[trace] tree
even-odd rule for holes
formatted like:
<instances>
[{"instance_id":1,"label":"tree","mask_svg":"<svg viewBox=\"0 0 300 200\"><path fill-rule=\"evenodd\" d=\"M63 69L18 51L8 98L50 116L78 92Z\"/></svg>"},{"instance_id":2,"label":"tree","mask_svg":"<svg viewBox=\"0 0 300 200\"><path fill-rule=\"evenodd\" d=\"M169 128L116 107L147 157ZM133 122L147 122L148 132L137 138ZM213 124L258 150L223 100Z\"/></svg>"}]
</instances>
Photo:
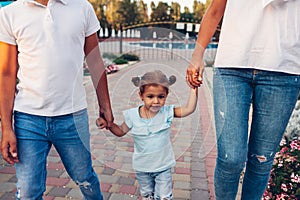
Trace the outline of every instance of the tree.
<instances>
[{"instance_id":1,"label":"tree","mask_svg":"<svg viewBox=\"0 0 300 200\"><path fill-rule=\"evenodd\" d=\"M171 6L170 13L172 18L176 21L179 21L180 19L181 10L180 12L181 9L180 4L176 2L175 3L173 2L172 1Z\"/></svg>"},{"instance_id":2,"label":"tree","mask_svg":"<svg viewBox=\"0 0 300 200\"><path fill-rule=\"evenodd\" d=\"M139 0L138 5L139 20L143 22L148 21L148 11L147 4L142 1L144 0Z\"/></svg>"},{"instance_id":3,"label":"tree","mask_svg":"<svg viewBox=\"0 0 300 200\"><path fill-rule=\"evenodd\" d=\"M89 1L92 5L94 9L98 19L99 20L102 27L107 27L108 22L107 21L104 11L104 7L105 7L108 1L109 0L89 0Z\"/></svg>"},{"instance_id":4,"label":"tree","mask_svg":"<svg viewBox=\"0 0 300 200\"><path fill-rule=\"evenodd\" d=\"M147 5L142 1L144 0L135 1L131 2L131 0L122 0L124 1L116 0L110 0L106 8L106 10L105 14L107 18L108 23L112 24L112 26L118 29L120 24L130 24L138 22L147 21L148 19L147 9Z\"/></svg>"},{"instance_id":5,"label":"tree","mask_svg":"<svg viewBox=\"0 0 300 200\"><path fill-rule=\"evenodd\" d=\"M207 10L207 9L211 3L211 0L206 0L205 6L205 10Z\"/></svg>"},{"instance_id":6,"label":"tree","mask_svg":"<svg viewBox=\"0 0 300 200\"><path fill-rule=\"evenodd\" d=\"M118 16L118 22L124 24L131 24L139 20L139 15L138 11L137 2L135 1L131 2L131 0L122 0L124 1L119 1L119 6L117 10Z\"/></svg>"},{"instance_id":7,"label":"tree","mask_svg":"<svg viewBox=\"0 0 300 200\"><path fill-rule=\"evenodd\" d=\"M193 13L190 12L188 7L184 7L184 11L185 12L181 13L181 21L191 21L195 18L194 17Z\"/></svg>"},{"instance_id":8,"label":"tree","mask_svg":"<svg viewBox=\"0 0 300 200\"><path fill-rule=\"evenodd\" d=\"M113 27L118 28L118 24L119 24L117 20L119 18L118 15L117 11L119 7L119 0L110 0L108 4L107 5L105 13L108 23L112 25Z\"/></svg>"},{"instance_id":9,"label":"tree","mask_svg":"<svg viewBox=\"0 0 300 200\"><path fill-rule=\"evenodd\" d=\"M201 2L196 2L198 1L194 0L193 8L194 18L196 20L201 20L204 14L206 9L206 5Z\"/></svg>"},{"instance_id":10,"label":"tree","mask_svg":"<svg viewBox=\"0 0 300 200\"><path fill-rule=\"evenodd\" d=\"M153 21L159 19L160 21L164 21L164 19L170 19L170 14L169 7L167 3L159 2L156 8L155 5L152 1L151 3L151 10L152 8L151 19Z\"/></svg>"}]
</instances>

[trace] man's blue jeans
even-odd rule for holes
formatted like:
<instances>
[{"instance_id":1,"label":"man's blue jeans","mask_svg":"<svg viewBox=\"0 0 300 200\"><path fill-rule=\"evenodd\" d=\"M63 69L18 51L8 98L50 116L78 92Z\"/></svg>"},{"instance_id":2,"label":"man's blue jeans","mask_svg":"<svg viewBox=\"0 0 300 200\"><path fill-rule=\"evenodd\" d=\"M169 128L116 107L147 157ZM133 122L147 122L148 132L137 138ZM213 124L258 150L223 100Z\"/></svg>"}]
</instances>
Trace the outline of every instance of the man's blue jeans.
<instances>
[{"instance_id":1,"label":"man's blue jeans","mask_svg":"<svg viewBox=\"0 0 300 200\"><path fill-rule=\"evenodd\" d=\"M33 115L15 111L14 114L14 124L17 141L18 154L20 162L15 164L17 180L17 190L16 195L17 199L28 200L41 200L46 187L46 179L47 173L46 168L47 160L47 156L52 145L53 144L59 154L69 176L79 185L85 200L101 200L103 199L98 178L92 167L92 163L90 151L89 138L89 132L87 110L85 109L74 113L61 116L49 117Z\"/></svg>"},{"instance_id":2,"label":"man's blue jeans","mask_svg":"<svg viewBox=\"0 0 300 200\"><path fill-rule=\"evenodd\" d=\"M243 181L242 196L242 200L260 200L263 194L267 184L274 157L298 97L300 86L300 76L283 73L263 71L250 69L216 68L214 72L213 92L214 94L214 110L217 140L217 145L218 153L214 181L216 200L235 200L238 188L240 174L246 164L246 169ZM251 102L254 110L251 114L252 121L250 127L250 133L248 134L249 113Z\"/></svg>"}]
</instances>

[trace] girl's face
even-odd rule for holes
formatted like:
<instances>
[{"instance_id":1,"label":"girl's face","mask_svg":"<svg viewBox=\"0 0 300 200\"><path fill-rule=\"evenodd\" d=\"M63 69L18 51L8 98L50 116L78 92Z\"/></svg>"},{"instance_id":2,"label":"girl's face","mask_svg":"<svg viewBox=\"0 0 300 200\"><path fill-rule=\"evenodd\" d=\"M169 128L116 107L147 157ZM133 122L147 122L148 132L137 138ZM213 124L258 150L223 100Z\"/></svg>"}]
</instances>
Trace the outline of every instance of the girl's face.
<instances>
[{"instance_id":1,"label":"girl's face","mask_svg":"<svg viewBox=\"0 0 300 200\"><path fill-rule=\"evenodd\" d=\"M142 95L140 92L140 97L144 103L144 105L145 109L150 111L153 114L158 112L162 106L164 106L167 96L167 92L166 88L160 85L155 86L151 85L147 85L144 89L144 93Z\"/></svg>"}]
</instances>

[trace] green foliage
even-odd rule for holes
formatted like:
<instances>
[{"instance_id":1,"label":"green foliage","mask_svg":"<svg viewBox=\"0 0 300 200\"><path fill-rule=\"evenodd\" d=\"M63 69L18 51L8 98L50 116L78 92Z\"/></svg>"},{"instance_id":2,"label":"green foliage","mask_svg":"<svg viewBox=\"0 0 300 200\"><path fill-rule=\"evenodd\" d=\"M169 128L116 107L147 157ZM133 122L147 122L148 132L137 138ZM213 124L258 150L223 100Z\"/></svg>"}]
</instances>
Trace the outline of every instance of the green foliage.
<instances>
[{"instance_id":1,"label":"green foliage","mask_svg":"<svg viewBox=\"0 0 300 200\"><path fill-rule=\"evenodd\" d=\"M168 14L169 6L167 3L164 3L160 1L157 6L156 8L154 3L152 6L151 21L158 19L168 19L170 18L170 14Z\"/></svg>"},{"instance_id":2,"label":"green foliage","mask_svg":"<svg viewBox=\"0 0 300 200\"><path fill-rule=\"evenodd\" d=\"M119 57L119 56L113 53L105 53L107 52L103 53L102 57L105 58L109 59L110 60L114 60Z\"/></svg>"},{"instance_id":3,"label":"green foliage","mask_svg":"<svg viewBox=\"0 0 300 200\"><path fill-rule=\"evenodd\" d=\"M263 200L278 200L276 199L285 200L293 200L300 199L300 137L288 143L284 138L281 142L279 151L276 153L273 166L271 172L269 181L268 186L263 196Z\"/></svg>"},{"instance_id":4,"label":"green foliage","mask_svg":"<svg viewBox=\"0 0 300 200\"><path fill-rule=\"evenodd\" d=\"M103 53L102 57L108 59L112 61L116 64L127 64L129 60L130 61L138 61L140 60L138 56L134 54L126 53L121 55L121 56L117 54L111 53Z\"/></svg>"},{"instance_id":5,"label":"green foliage","mask_svg":"<svg viewBox=\"0 0 300 200\"><path fill-rule=\"evenodd\" d=\"M129 53L125 54L124 54L120 56L120 59L123 59L129 61L139 61L139 57L138 56L133 54L127 54Z\"/></svg>"},{"instance_id":6,"label":"green foliage","mask_svg":"<svg viewBox=\"0 0 300 200\"><path fill-rule=\"evenodd\" d=\"M117 12L119 16L118 17L118 22L124 24L128 23L126 24L134 23L135 21L139 21L141 18L139 11L138 6L136 1L131 2L131 0L122 0L124 1L119 1L119 6Z\"/></svg>"},{"instance_id":7,"label":"green foliage","mask_svg":"<svg viewBox=\"0 0 300 200\"><path fill-rule=\"evenodd\" d=\"M194 0L193 9L194 16L193 16L195 20L201 20L204 14L206 9L206 5L204 3Z\"/></svg>"},{"instance_id":8,"label":"green foliage","mask_svg":"<svg viewBox=\"0 0 300 200\"><path fill-rule=\"evenodd\" d=\"M113 60L114 63L118 65L123 64L128 64L128 61L124 59L119 57L120 58L115 58L117 59Z\"/></svg>"}]
</instances>

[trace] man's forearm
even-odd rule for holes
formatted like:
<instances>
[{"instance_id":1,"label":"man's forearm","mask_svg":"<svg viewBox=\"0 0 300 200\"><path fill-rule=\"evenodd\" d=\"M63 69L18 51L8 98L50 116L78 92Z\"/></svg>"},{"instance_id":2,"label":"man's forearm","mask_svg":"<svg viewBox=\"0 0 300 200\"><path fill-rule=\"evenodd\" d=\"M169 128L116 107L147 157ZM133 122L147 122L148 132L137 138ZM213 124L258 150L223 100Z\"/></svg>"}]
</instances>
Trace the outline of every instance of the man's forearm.
<instances>
[{"instance_id":1,"label":"man's forearm","mask_svg":"<svg viewBox=\"0 0 300 200\"><path fill-rule=\"evenodd\" d=\"M0 58L1 56L0 65L0 112L1 116L2 130L7 129L13 130L12 129L12 114L15 95L16 87L17 62L17 48L16 46L3 43L0 42Z\"/></svg>"},{"instance_id":2,"label":"man's forearm","mask_svg":"<svg viewBox=\"0 0 300 200\"><path fill-rule=\"evenodd\" d=\"M106 111L111 110L111 106L109 93L108 88L107 77L105 73L104 72L100 78L100 79L96 88L96 92L99 106L103 111Z\"/></svg>"},{"instance_id":3,"label":"man's forearm","mask_svg":"<svg viewBox=\"0 0 300 200\"><path fill-rule=\"evenodd\" d=\"M16 82L15 81L11 81L11 78L3 78L2 74L1 76L0 74L0 112L1 116L2 130L5 129L12 129L12 119L13 105L15 93L15 86Z\"/></svg>"}]
</instances>

